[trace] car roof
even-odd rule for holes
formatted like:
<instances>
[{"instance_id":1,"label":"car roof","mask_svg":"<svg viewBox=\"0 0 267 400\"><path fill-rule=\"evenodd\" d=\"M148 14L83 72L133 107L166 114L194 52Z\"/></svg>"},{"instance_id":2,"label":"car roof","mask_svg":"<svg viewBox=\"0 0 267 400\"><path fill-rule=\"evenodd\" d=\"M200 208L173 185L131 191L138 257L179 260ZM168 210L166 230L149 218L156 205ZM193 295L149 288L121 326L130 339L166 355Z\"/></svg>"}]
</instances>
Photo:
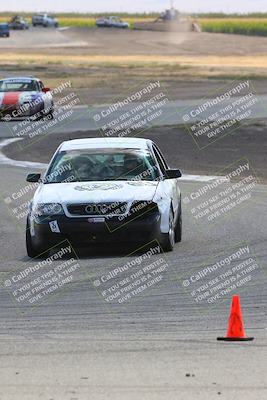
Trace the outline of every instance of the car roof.
<instances>
[{"instance_id":1,"label":"car roof","mask_svg":"<svg viewBox=\"0 0 267 400\"><path fill-rule=\"evenodd\" d=\"M143 149L147 149L151 147L152 141L148 139L140 138L131 138L133 137L125 138L119 138L91 138L77 139L66 141L62 143L59 149L61 151L81 149L106 148L126 148Z\"/></svg>"},{"instance_id":2,"label":"car roof","mask_svg":"<svg viewBox=\"0 0 267 400\"><path fill-rule=\"evenodd\" d=\"M1 79L0 80L4 81L4 80L19 79L17 80L21 79L21 80L25 79L29 80L28 79L39 81L39 79L33 76L11 76Z\"/></svg>"}]
</instances>

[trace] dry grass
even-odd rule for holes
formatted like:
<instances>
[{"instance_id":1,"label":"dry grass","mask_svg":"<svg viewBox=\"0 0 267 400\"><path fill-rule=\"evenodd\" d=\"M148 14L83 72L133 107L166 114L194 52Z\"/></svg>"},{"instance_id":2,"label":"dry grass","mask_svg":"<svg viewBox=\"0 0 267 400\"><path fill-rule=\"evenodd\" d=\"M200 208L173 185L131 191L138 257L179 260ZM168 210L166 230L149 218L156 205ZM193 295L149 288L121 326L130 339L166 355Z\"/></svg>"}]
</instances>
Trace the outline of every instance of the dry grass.
<instances>
[{"instance_id":1,"label":"dry grass","mask_svg":"<svg viewBox=\"0 0 267 400\"><path fill-rule=\"evenodd\" d=\"M222 57L209 55L200 56L152 55L72 55L40 54L31 53L27 54L11 53L2 53L0 60L0 64L36 64L40 65L59 64L84 67L91 66L111 66L140 67L152 65L157 66L162 66L166 65L171 66L185 66L189 67L193 66L198 67L227 67L235 68L250 67L263 69L267 69L267 55L249 56L226 56Z\"/></svg>"}]
</instances>

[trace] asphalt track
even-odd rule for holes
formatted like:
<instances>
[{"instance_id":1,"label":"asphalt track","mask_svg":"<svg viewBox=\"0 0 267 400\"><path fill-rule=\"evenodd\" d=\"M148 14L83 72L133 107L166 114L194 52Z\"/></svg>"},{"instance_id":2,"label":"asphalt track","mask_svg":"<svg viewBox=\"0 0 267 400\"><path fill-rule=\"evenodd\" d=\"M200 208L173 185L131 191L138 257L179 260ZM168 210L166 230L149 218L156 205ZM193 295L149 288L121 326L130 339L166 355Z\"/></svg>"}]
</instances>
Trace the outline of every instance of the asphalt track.
<instances>
[{"instance_id":1,"label":"asphalt track","mask_svg":"<svg viewBox=\"0 0 267 400\"><path fill-rule=\"evenodd\" d=\"M112 112L111 116L103 119L100 115L108 109L109 105L79 105L74 107L70 107L67 111L61 108L57 110L63 115L68 113L71 115L65 118L62 122L56 123L50 130L50 128L44 133L60 133L63 131L66 133L82 131L87 131L99 129L106 123L119 118L124 114L133 110L141 104L135 101L131 104L127 105ZM212 98L189 100L181 100L169 101L163 106L159 107L160 114L153 119L150 123L148 122L143 126L144 128L152 125L161 126L191 123L207 118L212 114L218 112L222 109L237 101L240 97L235 96L223 102L223 105L219 103L211 108L208 108L200 114L201 116L190 117L190 120L183 119L188 115L189 111L194 110L208 101L213 102L216 97ZM0 138L16 138L25 136L23 132L23 124L20 128L21 119L17 119L10 121L0 121ZM264 106L267 100L267 95L256 95L257 102L250 109L250 114L243 120L266 118L266 110Z\"/></svg>"},{"instance_id":2,"label":"asphalt track","mask_svg":"<svg viewBox=\"0 0 267 400\"><path fill-rule=\"evenodd\" d=\"M266 374L267 347L266 320L266 237L267 233L266 186L258 185L252 189L252 200L219 223L194 222L188 206L184 204L183 210L184 232L183 241L175 246L174 252L166 254L169 267L162 284L126 304L106 304L92 283L101 270L107 271L130 252L122 245L101 248L82 254L79 262L82 268L75 276L75 284L68 286L56 296L51 296L40 306L22 309L16 305L2 283L0 291L0 319L1 349L0 400L18 400L52 399L56 400L111 399L196 399L205 400L221 398L232 399L265 400L267 395ZM182 285L183 277L193 270L198 271L202 263L210 265L209 259L220 253L226 255L231 247L236 246L246 241L257 258L262 272L240 290L247 333L256 337L253 343L231 343L217 342L215 338L226 333L231 294L212 305L198 306ZM2 198L0 205L1 225L1 280L5 281L5 273L14 270L22 270L35 263L25 255L24 232L25 218L17 218ZM23 187L28 168L1 165L0 192L4 198ZM190 182L181 182L183 198L202 187L204 183ZM30 193L22 198L30 198Z\"/></svg>"}]
</instances>

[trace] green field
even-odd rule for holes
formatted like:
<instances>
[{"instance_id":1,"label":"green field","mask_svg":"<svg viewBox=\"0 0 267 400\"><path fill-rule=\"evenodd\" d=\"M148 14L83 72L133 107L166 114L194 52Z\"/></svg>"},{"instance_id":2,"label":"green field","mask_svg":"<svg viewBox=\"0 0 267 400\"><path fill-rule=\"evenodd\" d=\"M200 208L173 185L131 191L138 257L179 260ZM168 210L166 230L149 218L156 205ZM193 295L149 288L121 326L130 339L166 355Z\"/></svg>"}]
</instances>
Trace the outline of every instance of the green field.
<instances>
[{"instance_id":1,"label":"green field","mask_svg":"<svg viewBox=\"0 0 267 400\"><path fill-rule=\"evenodd\" d=\"M96 26L96 21L97 17L64 17L60 16L59 18L58 16L60 26L82 27L92 28ZM148 16L138 16L132 17L134 16L127 16L121 17L123 20L129 23L131 28L134 28L134 23L147 22L154 21L155 19L154 17Z\"/></svg>"},{"instance_id":2,"label":"green field","mask_svg":"<svg viewBox=\"0 0 267 400\"><path fill-rule=\"evenodd\" d=\"M267 36L267 18L208 18L202 19L202 17L199 21L203 32L209 32L218 33L237 34L258 36Z\"/></svg>"},{"instance_id":3,"label":"green field","mask_svg":"<svg viewBox=\"0 0 267 400\"><path fill-rule=\"evenodd\" d=\"M254 19L258 19L267 18L267 13L262 13L258 12L260 13L250 13L244 14L246 13L241 14L235 13L228 14L224 13L205 13L196 14L194 13L190 15L194 18L217 19L223 19L221 18L228 19Z\"/></svg>"}]
</instances>

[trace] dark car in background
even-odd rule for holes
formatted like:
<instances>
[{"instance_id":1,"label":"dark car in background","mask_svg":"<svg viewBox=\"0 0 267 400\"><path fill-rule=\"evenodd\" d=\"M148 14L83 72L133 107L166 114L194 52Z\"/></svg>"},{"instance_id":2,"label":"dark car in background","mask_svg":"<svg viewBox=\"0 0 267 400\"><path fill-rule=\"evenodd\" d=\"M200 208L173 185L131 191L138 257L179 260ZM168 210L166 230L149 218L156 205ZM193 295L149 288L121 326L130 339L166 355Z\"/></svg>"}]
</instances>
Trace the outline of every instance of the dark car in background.
<instances>
[{"instance_id":1,"label":"dark car in background","mask_svg":"<svg viewBox=\"0 0 267 400\"><path fill-rule=\"evenodd\" d=\"M0 23L0 37L9 37L10 35L9 27L8 23Z\"/></svg>"},{"instance_id":2,"label":"dark car in background","mask_svg":"<svg viewBox=\"0 0 267 400\"><path fill-rule=\"evenodd\" d=\"M21 17L19 16L14 16L9 23L9 27L10 29L19 30L24 30L29 29L29 25L27 21Z\"/></svg>"}]
</instances>

